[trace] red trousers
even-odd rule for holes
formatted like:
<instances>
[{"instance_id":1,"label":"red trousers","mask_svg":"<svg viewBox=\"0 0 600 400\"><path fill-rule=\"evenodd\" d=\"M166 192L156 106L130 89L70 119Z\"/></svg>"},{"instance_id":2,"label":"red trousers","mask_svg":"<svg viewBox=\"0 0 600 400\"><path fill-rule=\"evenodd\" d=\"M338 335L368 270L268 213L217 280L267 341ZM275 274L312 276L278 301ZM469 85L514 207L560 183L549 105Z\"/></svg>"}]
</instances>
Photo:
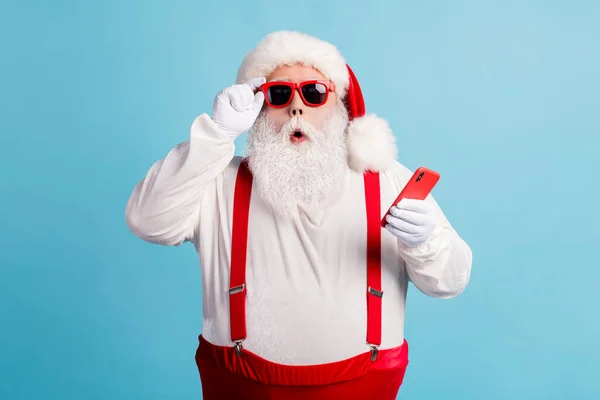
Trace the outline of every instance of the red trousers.
<instances>
[{"instance_id":1,"label":"red trousers","mask_svg":"<svg viewBox=\"0 0 600 400\"><path fill-rule=\"evenodd\" d=\"M238 356L232 347L215 346L208 342L200 335L198 348L196 354L196 362L199 370L204 400L246 399L251 400L298 400L302 399L321 400L334 400L338 399L351 400L395 400L403 380L408 362L408 346L406 341L398 348L379 350L376 361L371 361L371 353L367 352L343 361L325 364L306 366L292 366L273 363L242 348L242 355Z\"/></svg>"}]
</instances>

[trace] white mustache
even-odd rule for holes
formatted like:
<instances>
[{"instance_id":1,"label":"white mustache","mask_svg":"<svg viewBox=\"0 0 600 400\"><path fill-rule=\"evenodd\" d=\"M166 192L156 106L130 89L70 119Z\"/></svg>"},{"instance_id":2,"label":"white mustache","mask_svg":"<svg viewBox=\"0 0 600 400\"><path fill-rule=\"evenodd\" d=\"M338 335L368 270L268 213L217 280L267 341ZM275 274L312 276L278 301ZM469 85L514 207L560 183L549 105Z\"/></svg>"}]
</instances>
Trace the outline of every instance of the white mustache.
<instances>
[{"instance_id":1,"label":"white mustache","mask_svg":"<svg viewBox=\"0 0 600 400\"><path fill-rule=\"evenodd\" d=\"M314 139L316 130L314 126L301 117L295 117L297 116L291 118L284 124L280 131L280 134L285 136L286 138L292 135L294 132L299 131L303 133L303 135L310 139Z\"/></svg>"}]
</instances>

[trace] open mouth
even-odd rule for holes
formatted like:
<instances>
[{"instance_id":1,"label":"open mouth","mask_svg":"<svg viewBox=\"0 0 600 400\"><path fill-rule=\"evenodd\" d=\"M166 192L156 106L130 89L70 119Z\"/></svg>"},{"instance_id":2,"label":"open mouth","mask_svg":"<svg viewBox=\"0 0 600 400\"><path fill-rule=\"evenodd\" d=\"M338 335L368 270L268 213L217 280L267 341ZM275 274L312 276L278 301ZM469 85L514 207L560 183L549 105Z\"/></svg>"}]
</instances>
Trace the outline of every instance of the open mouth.
<instances>
[{"instance_id":1,"label":"open mouth","mask_svg":"<svg viewBox=\"0 0 600 400\"><path fill-rule=\"evenodd\" d=\"M298 143L303 141L306 140L306 137L301 130L295 130L291 135L291 141L295 143Z\"/></svg>"}]
</instances>

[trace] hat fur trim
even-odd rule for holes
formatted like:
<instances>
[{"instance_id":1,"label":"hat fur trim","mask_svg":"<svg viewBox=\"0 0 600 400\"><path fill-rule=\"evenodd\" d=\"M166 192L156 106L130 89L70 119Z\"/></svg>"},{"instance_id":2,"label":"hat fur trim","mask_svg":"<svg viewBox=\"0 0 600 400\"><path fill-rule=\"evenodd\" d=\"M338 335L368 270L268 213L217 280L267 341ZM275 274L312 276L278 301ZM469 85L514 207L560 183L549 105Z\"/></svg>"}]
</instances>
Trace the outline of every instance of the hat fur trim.
<instances>
[{"instance_id":1,"label":"hat fur trim","mask_svg":"<svg viewBox=\"0 0 600 400\"><path fill-rule=\"evenodd\" d=\"M300 64L316 69L335 84L338 95L343 98L346 93L349 82L348 72L345 59L333 44L303 33L291 31L278 31L269 34L251 51L245 57L238 71L236 83L241 84L258 77L266 77L274 70L281 66L287 65Z\"/></svg>"},{"instance_id":2,"label":"hat fur trim","mask_svg":"<svg viewBox=\"0 0 600 400\"><path fill-rule=\"evenodd\" d=\"M368 114L364 116L356 118L349 122L347 129L348 162L351 169L361 173L368 171L377 172L383 171L391 167L396 159L397 153L397 149L394 135L386 120L373 114Z\"/></svg>"}]
</instances>

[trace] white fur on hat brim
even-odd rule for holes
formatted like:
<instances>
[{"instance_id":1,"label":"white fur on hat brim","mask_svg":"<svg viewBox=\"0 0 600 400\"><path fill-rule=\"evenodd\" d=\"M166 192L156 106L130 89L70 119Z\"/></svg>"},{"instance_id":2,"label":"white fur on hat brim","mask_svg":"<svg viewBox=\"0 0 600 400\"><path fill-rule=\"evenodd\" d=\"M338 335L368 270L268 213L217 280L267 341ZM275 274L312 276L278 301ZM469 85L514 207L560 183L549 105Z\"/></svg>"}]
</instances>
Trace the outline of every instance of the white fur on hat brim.
<instances>
[{"instance_id":1,"label":"white fur on hat brim","mask_svg":"<svg viewBox=\"0 0 600 400\"><path fill-rule=\"evenodd\" d=\"M318 38L303 33L291 31L278 31L269 34L251 51L245 57L238 71L236 83L241 84L258 77L266 77L280 66L299 64L316 69L335 84L338 95L343 98L346 93L349 82L349 77L345 59L334 45Z\"/></svg>"},{"instance_id":2,"label":"white fur on hat brim","mask_svg":"<svg viewBox=\"0 0 600 400\"><path fill-rule=\"evenodd\" d=\"M356 118L349 122L347 129L347 134L348 162L351 169L362 173L367 171L378 172L388 169L395 162L397 154L397 150L395 138L391 129L387 121L373 114L368 114L364 116Z\"/></svg>"}]
</instances>

